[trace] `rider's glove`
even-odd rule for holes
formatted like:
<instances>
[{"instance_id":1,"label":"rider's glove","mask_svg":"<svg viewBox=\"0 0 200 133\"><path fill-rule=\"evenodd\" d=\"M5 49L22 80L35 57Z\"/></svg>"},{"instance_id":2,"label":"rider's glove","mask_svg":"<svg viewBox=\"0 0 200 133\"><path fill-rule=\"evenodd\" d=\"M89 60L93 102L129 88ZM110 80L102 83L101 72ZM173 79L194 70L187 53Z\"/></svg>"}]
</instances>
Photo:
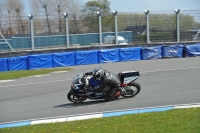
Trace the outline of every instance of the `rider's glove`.
<instances>
[{"instance_id":1,"label":"rider's glove","mask_svg":"<svg viewBox=\"0 0 200 133\"><path fill-rule=\"evenodd\" d=\"M81 82L84 83L85 83L85 79L84 75L81 79Z\"/></svg>"}]
</instances>

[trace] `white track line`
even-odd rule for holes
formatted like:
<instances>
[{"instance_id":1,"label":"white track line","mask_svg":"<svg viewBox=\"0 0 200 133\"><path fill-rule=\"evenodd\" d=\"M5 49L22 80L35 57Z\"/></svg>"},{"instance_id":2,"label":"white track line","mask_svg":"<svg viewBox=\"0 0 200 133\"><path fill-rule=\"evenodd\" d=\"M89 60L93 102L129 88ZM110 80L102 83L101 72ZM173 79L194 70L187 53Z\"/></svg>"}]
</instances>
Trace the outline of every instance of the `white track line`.
<instances>
[{"instance_id":1,"label":"white track line","mask_svg":"<svg viewBox=\"0 0 200 133\"><path fill-rule=\"evenodd\" d=\"M159 70L153 71L149 71L139 72L142 73L150 73L159 72L172 71L181 70L194 69L199 69L200 67L189 67L187 68L181 68L171 69Z\"/></svg>"},{"instance_id":2,"label":"white track line","mask_svg":"<svg viewBox=\"0 0 200 133\"><path fill-rule=\"evenodd\" d=\"M47 76L52 75L50 74L46 74L44 75L37 75L25 77L22 78L35 78Z\"/></svg>"},{"instance_id":3,"label":"white track line","mask_svg":"<svg viewBox=\"0 0 200 133\"><path fill-rule=\"evenodd\" d=\"M58 116L42 118L33 119L27 120L23 120L8 122L0 123L0 125L3 124L15 123L27 121L30 121L30 123L35 124L49 123L54 122L52 123L57 122L71 121L76 120L83 120L80 118L84 118L87 117L88 119L91 118L98 118L103 117L103 114L110 113L115 112L113 113L120 112L125 112L133 110L145 110L158 108L173 107L173 109L177 109L192 108L196 108L200 107L200 103L192 103L188 104L181 104L171 105L157 106L151 107L135 108L130 109L116 110L109 111L97 112L90 113L78 114L68 115L62 116ZM69 118L71 119L68 119Z\"/></svg>"},{"instance_id":4,"label":"white track line","mask_svg":"<svg viewBox=\"0 0 200 133\"><path fill-rule=\"evenodd\" d=\"M15 80L0 80L0 83L2 83L14 81Z\"/></svg>"},{"instance_id":5,"label":"white track line","mask_svg":"<svg viewBox=\"0 0 200 133\"><path fill-rule=\"evenodd\" d=\"M5 87L3 88L10 87L23 86L29 85L42 84L50 83L59 82L63 82L69 80L73 80L71 79L66 79L64 80L60 80L50 81L40 82L32 83L20 84L14 85L0 86L1 87Z\"/></svg>"},{"instance_id":6,"label":"white track line","mask_svg":"<svg viewBox=\"0 0 200 133\"><path fill-rule=\"evenodd\" d=\"M55 74L65 73L69 71L54 71L56 72L51 72L52 74L56 73Z\"/></svg>"}]
</instances>

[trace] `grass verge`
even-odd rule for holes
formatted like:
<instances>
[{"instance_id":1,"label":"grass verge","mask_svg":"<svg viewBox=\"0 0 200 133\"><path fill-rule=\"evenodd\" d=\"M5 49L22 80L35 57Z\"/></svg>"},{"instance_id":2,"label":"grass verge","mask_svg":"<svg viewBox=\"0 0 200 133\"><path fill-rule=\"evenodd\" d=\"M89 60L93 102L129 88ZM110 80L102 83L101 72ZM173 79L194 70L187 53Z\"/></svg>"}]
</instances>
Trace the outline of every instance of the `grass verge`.
<instances>
[{"instance_id":1,"label":"grass verge","mask_svg":"<svg viewBox=\"0 0 200 133\"><path fill-rule=\"evenodd\" d=\"M70 68L53 68L49 69L44 69L32 70L28 70L12 71L0 72L0 80L14 79L19 78L30 76L39 75L46 74L57 71L68 71L73 69Z\"/></svg>"},{"instance_id":2,"label":"grass verge","mask_svg":"<svg viewBox=\"0 0 200 133\"><path fill-rule=\"evenodd\" d=\"M37 125L33 125L21 127L9 128L1 129L0 132L3 133L199 133L200 131L200 108L190 108L188 109L179 109L162 112L141 114L127 115L115 117L104 118L84 120L78 121L59 123L45 124Z\"/></svg>"}]
</instances>

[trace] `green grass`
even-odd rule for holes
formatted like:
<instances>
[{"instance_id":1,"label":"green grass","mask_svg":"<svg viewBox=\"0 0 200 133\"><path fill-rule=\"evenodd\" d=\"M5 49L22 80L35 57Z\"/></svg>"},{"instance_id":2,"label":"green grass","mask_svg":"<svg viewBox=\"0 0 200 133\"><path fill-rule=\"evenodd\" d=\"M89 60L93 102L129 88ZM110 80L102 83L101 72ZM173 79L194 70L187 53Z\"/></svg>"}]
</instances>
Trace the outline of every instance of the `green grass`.
<instances>
[{"instance_id":1,"label":"green grass","mask_svg":"<svg viewBox=\"0 0 200 133\"><path fill-rule=\"evenodd\" d=\"M14 79L19 78L30 76L37 75L47 74L52 72L59 71L68 71L73 69L69 68L54 68L52 69L44 69L32 70L28 70L12 71L0 72L0 80Z\"/></svg>"},{"instance_id":2,"label":"green grass","mask_svg":"<svg viewBox=\"0 0 200 133\"><path fill-rule=\"evenodd\" d=\"M78 121L59 123L45 124L37 125L33 125L21 127L10 128L0 129L0 133L200 133L200 108L191 108L189 109L179 109L161 112L130 115L126 115L122 116L105 118L93 119Z\"/></svg>"}]
</instances>

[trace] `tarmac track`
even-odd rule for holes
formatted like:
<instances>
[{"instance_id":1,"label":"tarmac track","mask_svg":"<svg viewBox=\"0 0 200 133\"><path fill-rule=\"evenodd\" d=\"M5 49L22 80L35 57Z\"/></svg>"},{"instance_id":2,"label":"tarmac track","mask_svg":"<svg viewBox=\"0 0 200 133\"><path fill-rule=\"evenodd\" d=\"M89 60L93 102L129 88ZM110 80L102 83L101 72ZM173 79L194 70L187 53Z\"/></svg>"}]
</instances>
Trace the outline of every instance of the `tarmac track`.
<instances>
[{"instance_id":1,"label":"tarmac track","mask_svg":"<svg viewBox=\"0 0 200 133\"><path fill-rule=\"evenodd\" d=\"M180 104L199 103L200 101L200 57L193 57L191 58L183 58L152 60L135 61L111 63L89 65L73 66L69 67L75 69L68 72L58 73L54 73L42 76L23 78L8 82L0 81L0 123L16 121L50 117L71 115L97 112L117 110L150 107ZM66 97L67 94L70 89L72 79L78 74L92 70L99 66L112 72L117 73L123 71L131 70L140 71L141 77L137 80L141 85L141 92L136 97L127 99L119 98L118 100L110 102L104 102L104 100L87 100L83 103L79 104L75 104L68 101Z\"/></svg>"}]
</instances>

